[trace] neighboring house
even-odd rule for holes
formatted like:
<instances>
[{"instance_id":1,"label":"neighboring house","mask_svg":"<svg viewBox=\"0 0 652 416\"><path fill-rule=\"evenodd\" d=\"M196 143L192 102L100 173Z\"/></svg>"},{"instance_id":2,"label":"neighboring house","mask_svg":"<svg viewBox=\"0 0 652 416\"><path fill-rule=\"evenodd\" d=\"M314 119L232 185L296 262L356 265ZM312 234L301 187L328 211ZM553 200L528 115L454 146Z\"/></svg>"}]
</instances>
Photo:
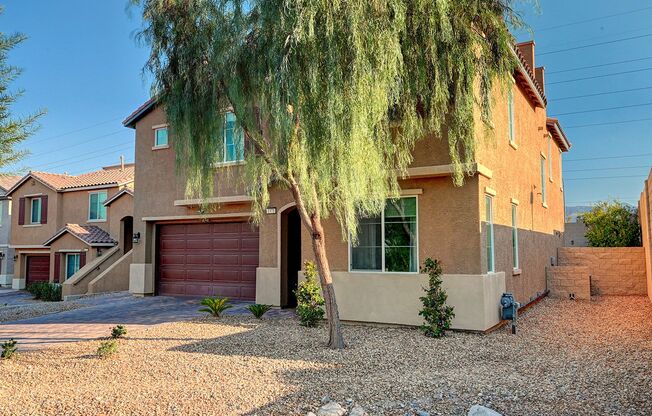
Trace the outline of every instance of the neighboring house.
<instances>
[{"instance_id":1,"label":"neighboring house","mask_svg":"<svg viewBox=\"0 0 652 416\"><path fill-rule=\"evenodd\" d=\"M15 251L13 288L24 288L27 284L38 281L69 283L86 264L108 267L105 259L116 260L131 249L132 229L134 166L121 164L77 176L33 171L21 178L6 194L12 198L12 225L10 245ZM75 282L75 293L84 292L88 282ZM64 284L64 295L67 290Z\"/></svg>"},{"instance_id":2,"label":"neighboring house","mask_svg":"<svg viewBox=\"0 0 652 416\"><path fill-rule=\"evenodd\" d=\"M566 222L565 225L564 242L564 246L569 247L588 247L589 245L588 241L586 237L587 228L582 220L579 219L575 222Z\"/></svg>"},{"instance_id":3,"label":"neighboring house","mask_svg":"<svg viewBox=\"0 0 652 416\"><path fill-rule=\"evenodd\" d=\"M7 192L22 176L8 175L0 175L0 287L10 287L12 283L14 267L14 249L9 247L9 242L11 230L11 198L6 195Z\"/></svg>"},{"instance_id":4,"label":"neighboring house","mask_svg":"<svg viewBox=\"0 0 652 416\"><path fill-rule=\"evenodd\" d=\"M519 45L515 53L520 62L512 83L495 92L494 133L488 138L481 122L477 123L478 144L474 174L466 179L463 187L455 187L451 179L452 171L447 142L431 137L418 142L408 178L401 180L402 198L390 202L379 217L362 219L358 247L342 240L339 226L333 217L325 222L327 252L332 270L340 315L344 320L419 325L422 321L418 314L427 276L419 274L419 267L428 256L441 260L445 274L444 284L456 314L454 328L484 331L499 323L500 297L504 291L512 292L523 305L546 294L546 267L555 262L557 248L563 246L564 204L561 155L571 147L557 120L547 117L542 68L534 68L534 44L530 42ZM134 231L140 238L134 249L130 275L130 292L140 295L220 295L283 307L295 305L294 294L303 260L313 259L309 234L303 229L289 191L272 188L268 213L257 228L251 224L251 198L237 176L242 174L247 140L230 127L225 130L223 163L216 167L216 196L207 200L215 208L202 214L200 200L184 198L185 180L175 174L174 136L168 131L164 111L151 99L128 117L123 124L136 130L136 181L140 189L152 190L136 194L134 205ZM225 114L226 125L235 123L233 114Z\"/></svg>"}]
</instances>

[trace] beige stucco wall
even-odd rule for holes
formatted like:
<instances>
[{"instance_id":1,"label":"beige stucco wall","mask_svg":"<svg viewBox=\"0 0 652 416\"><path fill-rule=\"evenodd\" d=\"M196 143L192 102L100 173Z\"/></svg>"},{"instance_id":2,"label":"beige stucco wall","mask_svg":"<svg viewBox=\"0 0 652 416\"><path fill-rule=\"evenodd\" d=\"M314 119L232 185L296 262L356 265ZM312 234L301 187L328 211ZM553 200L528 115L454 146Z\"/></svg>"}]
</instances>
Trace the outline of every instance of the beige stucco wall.
<instances>
[{"instance_id":1,"label":"beige stucco wall","mask_svg":"<svg viewBox=\"0 0 652 416\"><path fill-rule=\"evenodd\" d=\"M108 230L113 239L122 243L124 238L132 239L132 235L126 236L122 236L122 219L129 216L133 216L134 210L134 199L132 195L124 194L111 203L107 208Z\"/></svg>"},{"instance_id":2,"label":"beige stucco wall","mask_svg":"<svg viewBox=\"0 0 652 416\"><path fill-rule=\"evenodd\" d=\"M586 238L587 226L580 220L576 221L578 222L565 223L564 244L565 247L585 247L589 246L588 240Z\"/></svg>"},{"instance_id":3,"label":"beige stucco wall","mask_svg":"<svg viewBox=\"0 0 652 416\"><path fill-rule=\"evenodd\" d=\"M65 251L72 250L79 252L84 251L86 254L86 262L87 264L93 261L97 255L97 249L91 247L79 239L68 233L66 233L53 242L50 247L50 280L54 282L55 270L55 255L63 251L60 263L59 278L58 282L63 283L65 280ZM111 248L101 248L105 251L109 250Z\"/></svg>"},{"instance_id":4,"label":"beige stucco wall","mask_svg":"<svg viewBox=\"0 0 652 416\"><path fill-rule=\"evenodd\" d=\"M34 179L29 179L12 193L12 226L10 244L15 246L26 245L41 245L55 233L60 227L58 226L62 208L62 199L61 195ZM34 225L30 224L30 212L29 201L25 201L26 211L24 225L18 225L19 215L19 199L28 195L35 195L37 194L48 195L48 217L47 224L42 224Z\"/></svg>"},{"instance_id":5,"label":"beige stucco wall","mask_svg":"<svg viewBox=\"0 0 652 416\"><path fill-rule=\"evenodd\" d=\"M109 267L88 283L87 293L100 293L122 291L127 291L129 288L129 273L132 260L132 251L129 251L117 260L113 262Z\"/></svg>"},{"instance_id":6,"label":"beige stucco wall","mask_svg":"<svg viewBox=\"0 0 652 416\"><path fill-rule=\"evenodd\" d=\"M652 199L652 188L650 184L652 181L652 170L651 170L647 179L644 183L638 206L639 208L639 218L641 226L642 235L641 235L645 258L646 268L646 276L647 294L652 302L652 223L651 219L652 215L652 205L650 202Z\"/></svg>"},{"instance_id":7,"label":"beige stucco wall","mask_svg":"<svg viewBox=\"0 0 652 416\"><path fill-rule=\"evenodd\" d=\"M566 265L564 266L558 266L550 267L548 271L548 287L550 291L550 296L554 298L564 299L591 300L590 273L590 268L582 265Z\"/></svg>"}]
</instances>

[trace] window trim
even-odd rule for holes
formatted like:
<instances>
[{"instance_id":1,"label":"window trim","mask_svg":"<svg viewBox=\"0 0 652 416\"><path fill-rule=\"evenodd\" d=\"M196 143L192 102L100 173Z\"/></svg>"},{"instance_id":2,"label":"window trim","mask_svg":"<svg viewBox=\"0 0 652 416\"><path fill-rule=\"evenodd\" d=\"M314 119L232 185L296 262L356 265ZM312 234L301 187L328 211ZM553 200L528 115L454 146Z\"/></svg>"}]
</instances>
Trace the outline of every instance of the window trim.
<instances>
[{"instance_id":1,"label":"window trim","mask_svg":"<svg viewBox=\"0 0 652 416\"><path fill-rule=\"evenodd\" d=\"M542 153L540 160L540 167L541 185L541 189L542 205L547 208L547 202L546 171L546 158Z\"/></svg>"},{"instance_id":2,"label":"window trim","mask_svg":"<svg viewBox=\"0 0 652 416\"><path fill-rule=\"evenodd\" d=\"M508 117L508 134L509 144L516 150L518 146L516 144L515 118L515 104L514 85L510 84L508 87L507 107Z\"/></svg>"},{"instance_id":3,"label":"window trim","mask_svg":"<svg viewBox=\"0 0 652 416\"><path fill-rule=\"evenodd\" d=\"M519 246L518 223L518 205L512 202L511 206L512 226L512 244L513 266L514 271L520 270L520 261Z\"/></svg>"},{"instance_id":4,"label":"window trim","mask_svg":"<svg viewBox=\"0 0 652 416\"><path fill-rule=\"evenodd\" d=\"M553 170L552 149L552 138L549 134L548 137L548 151L547 158L549 170L549 174L548 172L550 182L554 182L553 174Z\"/></svg>"},{"instance_id":5,"label":"window trim","mask_svg":"<svg viewBox=\"0 0 652 416\"><path fill-rule=\"evenodd\" d=\"M239 159L228 161L226 159L227 154L226 131L227 115L230 114L236 115L233 111L226 111L224 114L224 125L222 141L223 141L223 153L220 161L216 162L216 166L221 167L233 166L242 165L245 163L245 139L244 129L242 132L242 159ZM235 122L237 125L237 117L235 117ZM237 148L236 151L236 158L237 156ZM234 131L235 134L235 128Z\"/></svg>"},{"instance_id":6,"label":"window trim","mask_svg":"<svg viewBox=\"0 0 652 416\"><path fill-rule=\"evenodd\" d=\"M381 213L381 270L352 269L352 247L350 234L348 240L348 273L359 273L372 274L376 273L391 274L416 275L420 274L419 243L419 199L418 195L401 195L398 199L405 199L414 198L416 203L415 205L416 229L415 236L416 246L415 244L417 270L413 272L389 271L385 271L385 220L384 207Z\"/></svg>"},{"instance_id":7,"label":"window trim","mask_svg":"<svg viewBox=\"0 0 652 416\"><path fill-rule=\"evenodd\" d=\"M98 190L96 191L92 191L88 192L88 209L87 222L91 223L92 222L106 222L108 218L108 211L105 210L105 218L101 218L93 219L91 217L91 196L94 194L102 194L102 193L106 194L105 202L108 198L108 191L106 190ZM103 203L104 202L100 202L98 197L98 205L99 203L98 210Z\"/></svg>"},{"instance_id":8,"label":"window trim","mask_svg":"<svg viewBox=\"0 0 652 416\"><path fill-rule=\"evenodd\" d=\"M81 269L81 252L68 252L66 253L65 254L65 260L64 275L66 281ZM68 276L68 258L71 256L75 256L78 258L77 263L79 267L77 269L72 275Z\"/></svg>"},{"instance_id":9,"label":"window trim","mask_svg":"<svg viewBox=\"0 0 652 416\"><path fill-rule=\"evenodd\" d=\"M41 220L42 214L42 199L39 195L38 197L33 197L29 199L30 203L30 221L29 225L40 225L42 224ZM33 206L35 200L39 200L38 207L38 221L36 222L33 221L34 216L33 214L34 204Z\"/></svg>"},{"instance_id":10,"label":"window trim","mask_svg":"<svg viewBox=\"0 0 652 416\"><path fill-rule=\"evenodd\" d=\"M490 201L489 211L490 215L489 218L485 218L485 223L489 225L491 230L492 241L491 248L491 269L489 266L489 258L487 258L487 273L496 273L495 254L495 234L494 223L493 219L494 215L493 196L489 194L485 194L485 217L487 210L487 201ZM485 250L487 249L488 241L487 235L485 240Z\"/></svg>"},{"instance_id":11,"label":"window trim","mask_svg":"<svg viewBox=\"0 0 652 416\"><path fill-rule=\"evenodd\" d=\"M168 126L169 125L166 124L162 125L157 125L152 127L152 128L154 132L154 143L152 149L152 150L156 150L169 148L169 131ZM157 132L162 130L166 130L168 135L167 139L165 144L158 144L157 141Z\"/></svg>"}]
</instances>

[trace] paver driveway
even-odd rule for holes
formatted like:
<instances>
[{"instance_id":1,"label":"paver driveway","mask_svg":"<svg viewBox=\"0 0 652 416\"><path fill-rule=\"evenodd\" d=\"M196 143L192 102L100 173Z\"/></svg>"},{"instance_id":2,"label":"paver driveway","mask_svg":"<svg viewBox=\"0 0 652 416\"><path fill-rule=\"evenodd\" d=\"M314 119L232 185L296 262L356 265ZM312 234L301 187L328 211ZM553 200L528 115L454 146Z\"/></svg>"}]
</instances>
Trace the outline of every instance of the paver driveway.
<instances>
[{"instance_id":1,"label":"paver driveway","mask_svg":"<svg viewBox=\"0 0 652 416\"><path fill-rule=\"evenodd\" d=\"M123 324L134 330L139 328L168 322L189 320L206 314L198 312L201 301L197 298L149 297L139 298L122 292L118 293L79 299L73 302L87 305L81 308L17 321L7 322L0 324L0 341L12 338L18 340L22 349L37 349L60 343L95 339L108 336L112 327L118 324ZM18 304L30 298L24 292L0 293L0 303ZM230 314L248 313L245 307L250 303L240 302L232 302L236 306L225 313ZM290 313L282 311L272 311L272 313Z\"/></svg>"}]
</instances>

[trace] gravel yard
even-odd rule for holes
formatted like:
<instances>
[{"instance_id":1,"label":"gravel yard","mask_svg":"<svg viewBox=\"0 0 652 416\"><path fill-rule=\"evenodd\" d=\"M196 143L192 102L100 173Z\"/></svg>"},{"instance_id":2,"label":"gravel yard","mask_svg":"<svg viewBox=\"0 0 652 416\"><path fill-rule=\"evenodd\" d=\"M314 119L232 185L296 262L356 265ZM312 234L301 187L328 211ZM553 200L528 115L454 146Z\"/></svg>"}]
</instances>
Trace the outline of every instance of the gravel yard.
<instances>
[{"instance_id":1,"label":"gravel yard","mask_svg":"<svg viewBox=\"0 0 652 416\"><path fill-rule=\"evenodd\" d=\"M260 321L244 316L164 324L134 333L120 343L118 354L103 360L93 356L99 342L81 342L23 354L14 360L0 362L3 383L0 387L0 414L88 414L269 415L304 414L317 408L325 395L345 405L348 398L363 406L370 414L409 415L421 410L436 414L464 415L473 404L482 404L506 415L649 414L652 410L652 304L644 297L606 297L590 303L546 299L532 309L519 321L519 334L513 337L506 328L486 336L458 333L441 340L426 339L417 330L363 326L345 326L345 336L349 346L344 352L324 349L325 330L301 328L295 320L283 318Z\"/></svg>"},{"instance_id":2,"label":"gravel yard","mask_svg":"<svg viewBox=\"0 0 652 416\"><path fill-rule=\"evenodd\" d=\"M14 305L10 305L4 306L0 304L0 322L5 322L26 319L49 314L71 310L86 306L84 305L72 302L47 302L35 301L32 303L25 303Z\"/></svg>"}]
</instances>

